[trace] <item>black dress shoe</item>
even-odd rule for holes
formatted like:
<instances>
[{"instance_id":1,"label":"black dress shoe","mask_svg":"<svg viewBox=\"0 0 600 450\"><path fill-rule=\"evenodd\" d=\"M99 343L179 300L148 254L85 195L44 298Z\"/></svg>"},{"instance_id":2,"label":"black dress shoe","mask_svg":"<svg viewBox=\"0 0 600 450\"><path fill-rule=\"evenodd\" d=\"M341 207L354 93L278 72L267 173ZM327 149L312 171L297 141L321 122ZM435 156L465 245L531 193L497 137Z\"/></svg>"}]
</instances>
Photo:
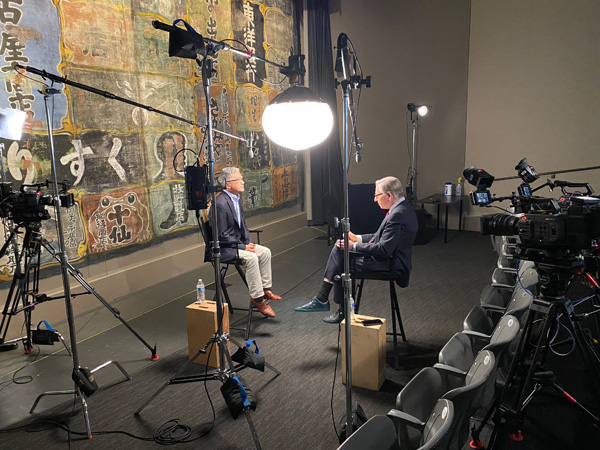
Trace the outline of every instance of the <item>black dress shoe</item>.
<instances>
[{"instance_id":1,"label":"black dress shoe","mask_svg":"<svg viewBox=\"0 0 600 450\"><path fill-rule=\"evenodd\" d=\"M327 323L335 324L339 324L344 318L344 316L343 311L339 310L338 310L323 318L322 320Z\"/></svg>"}]
</instances>

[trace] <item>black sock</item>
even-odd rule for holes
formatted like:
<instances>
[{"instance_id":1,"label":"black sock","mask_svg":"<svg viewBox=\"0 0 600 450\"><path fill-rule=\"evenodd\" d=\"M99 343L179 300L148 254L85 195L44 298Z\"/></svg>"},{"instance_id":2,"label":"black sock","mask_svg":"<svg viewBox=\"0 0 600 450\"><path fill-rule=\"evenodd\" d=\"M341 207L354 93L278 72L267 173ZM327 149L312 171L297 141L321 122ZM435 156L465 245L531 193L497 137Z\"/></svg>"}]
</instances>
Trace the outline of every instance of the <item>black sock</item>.
<instances>
[{"instance_id":1,"label":"black sock","mask_svg":"<svg viewBox=\"0 0 600 450\"><path fill-rule=\"evenodd\" d=\"M322 286L319 292L316 296L316 297L319 301L323 303L327 303L329 302L328 298L330 292L333 287L333 284L323 281Z\"/></svg>"},{"instance_id":2,"label":"black sock","mask_svg":"<svg viewBox=\"0 0 600 450\"><path fill-rule=\"evenodd\" d=\"M334 288L334 302L337 304L340 311L343 311L344 307L344 289L343 289L341 281L335 283Z\"/></svg>"}]
</instances>

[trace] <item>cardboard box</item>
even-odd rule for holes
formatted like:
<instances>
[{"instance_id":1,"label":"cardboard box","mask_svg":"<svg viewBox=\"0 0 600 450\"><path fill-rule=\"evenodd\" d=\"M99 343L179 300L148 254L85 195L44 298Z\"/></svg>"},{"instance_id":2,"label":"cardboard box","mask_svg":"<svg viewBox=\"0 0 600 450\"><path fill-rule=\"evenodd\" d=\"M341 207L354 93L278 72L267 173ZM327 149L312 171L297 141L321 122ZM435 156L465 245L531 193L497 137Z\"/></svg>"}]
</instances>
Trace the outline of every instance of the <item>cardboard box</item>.
<instances>
[{"instance_id":1,"label":"cardboard box","mask_svg":"<svg viewBox=\"0 0 600 450\"><path fill-rule=\"evenodd\" d=\"M375 317L356 315L355 320L351 325L351 376L352 386L362 387L368 389L375 390L379 390L385 380L386 354L386 328L385 319L379 318L383 323L376 325L366 326L362 325L362 320L374 319L378 319ZM345 320L341 322L342 367L342 383L346 383L345 329Z\"/></svg>"},{"instance_id":2,"label":"cardboard box","mask_svg":"<svg viewBox=\"0 0 600 450\"><path fill-rule=\"evenodd\" d=\"M207 300L201 304L191 304L186 307L186 317L188 341L188 350L190 359L204 346L217 331L217 319L216 302ZM215 343L210 354L210 359L208 362L208 366L217 368L219 364L218 346ZM228 306L225 302L223 306L223 333L229 333L229 319ZM207 364L207 359L210 349L210 345L207 349L206 354L201 354L194 362L203 365Z\"/></svg>"}]
</instances>

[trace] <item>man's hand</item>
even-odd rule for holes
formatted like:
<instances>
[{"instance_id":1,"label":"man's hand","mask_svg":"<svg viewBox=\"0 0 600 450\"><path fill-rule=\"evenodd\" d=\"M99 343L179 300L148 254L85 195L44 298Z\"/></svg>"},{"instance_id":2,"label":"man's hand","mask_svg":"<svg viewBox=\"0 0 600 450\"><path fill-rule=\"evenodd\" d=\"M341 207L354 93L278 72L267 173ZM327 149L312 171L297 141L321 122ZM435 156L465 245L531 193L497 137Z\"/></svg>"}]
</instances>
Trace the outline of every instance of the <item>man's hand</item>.
<instances>
[{"instance_id":1,"label":"man's hand","mask_svg":"<svg viewBox=\"0 0 600 450\"><path fill-rule=\"evenodd\" d=\"M349 231L348 235L349 239L349 241L356 242L357 242L357 238L356 234L355 234L350 231Z\"/></svg>"},{"instance_id":2,"label":"man's hand","mask_svg":"<svg viewBox=\"0 0 600 450\"><path fill-rule=\"evenodd\" d=\"M251 242L247 244L245 250L252 252L255 252L256 244Z\"/></svg>"},{"instance_id":3,"label":"man's hand","mask_svg":"<svg viewBox=\"0 0 600 450\"><path fill-rule=\"evenodd\" d=\"M344 248L344 240L341 239L337 241L336 244L339 248L343 250ZM352 250L353 250L354 246L355 243L353 241L349 240L349 249Z\"/></svg>"}]
</instances>

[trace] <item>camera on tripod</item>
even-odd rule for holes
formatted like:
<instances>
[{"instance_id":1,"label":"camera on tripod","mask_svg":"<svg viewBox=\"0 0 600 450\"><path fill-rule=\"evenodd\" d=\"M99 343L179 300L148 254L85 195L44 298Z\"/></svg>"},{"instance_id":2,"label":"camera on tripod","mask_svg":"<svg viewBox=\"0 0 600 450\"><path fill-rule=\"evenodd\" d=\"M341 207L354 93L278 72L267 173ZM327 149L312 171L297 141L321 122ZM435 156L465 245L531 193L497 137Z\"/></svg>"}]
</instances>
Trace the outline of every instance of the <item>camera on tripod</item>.
<instances>
[{"instance_id":1,"label":"camera on tripod","mask_svg":"<svg viewBox=\"0 0 600 450\"><path fill-rule=\"evenodd\" d=\"M50 186L50 182L47 179L45 183L27 184L23 184L19 191L15 191L10 182L0 182L0 217L11 219L14 223L33 222L50 219L50 215L46 207L53 205L53 199L52 195L42 195L41 188ZM67 182L61 183L63 190L60 191L59 196L60 206L68 208L74 205L74 197L72 193L65 192L69 189ZM35 190L25 189L27 188L35 188Z\"/></svg>"},{"instance_id":2,"label":"camera on tripod","mask_svg":"<svg viewBox=\"0 0 600 450\"><path fill-rule=\"evenodd\" d=\"M478 188L471 195L473 205L486 206L495 201L510 200L517 214L501 214L485 215L481 217L481 233L485 235L508 236L518 236L520 241L518 249L521 258L540 262L551 254L561 253L566 257L572 257L584 252L595 254L600 253L600 198L591 195L593 191L588 183L548 182L543 185L553 188L558 186L564 191L565 186L586 186L588 195L571 194L560 198L560 203L555 199L532 196L532 192L540 188L532 190L529 183L540 178L524 157L515 168L523 182L518 188L519 195L495 198L489 195L489 188L495 178L484 170L472 166L464 170L465 179Z\"/></svg>"},{"instance_id":3,"label":"camera on tripod","mask_svg":"<svg viewBox=\"0 0 600 450\"><path fill-rule=\"evenodd\" d=\"M518 235L522 246L543 249L547 247L553 247L576 252L587 250L596 252L600 250L600 198L584 199L573 197L570 204L564 212L552 213L534 213L517 216L502 214L487 215L481 217L481 232L485 235L509 236Z\"/></svg>"}]
</instances>

